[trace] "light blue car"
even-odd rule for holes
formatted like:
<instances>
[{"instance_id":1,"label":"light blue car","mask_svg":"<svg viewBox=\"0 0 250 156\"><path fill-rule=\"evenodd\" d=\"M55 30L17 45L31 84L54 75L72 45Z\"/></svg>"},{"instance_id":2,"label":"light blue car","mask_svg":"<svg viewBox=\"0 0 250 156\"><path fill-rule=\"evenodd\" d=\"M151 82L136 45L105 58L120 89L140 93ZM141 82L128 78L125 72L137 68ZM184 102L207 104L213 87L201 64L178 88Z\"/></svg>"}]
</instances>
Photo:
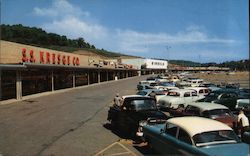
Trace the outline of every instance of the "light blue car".
<instances>
[{"instance_id":1,"label":"light blue car","mask_svg":"<svg viewBox=\"0 0 250 156\"><path fill-rule=\"evenodd\" d=\"M150 125L152 124L147 124L143 126L143 137L153 149L164 155L202 155L225 156L247 156L249 153L249 145L241 142L238 137L231 128L224 124L220 122L210 119L198 117L178 117L169 119L163 124L158 124Z\"/></svg>"}]
</instances>

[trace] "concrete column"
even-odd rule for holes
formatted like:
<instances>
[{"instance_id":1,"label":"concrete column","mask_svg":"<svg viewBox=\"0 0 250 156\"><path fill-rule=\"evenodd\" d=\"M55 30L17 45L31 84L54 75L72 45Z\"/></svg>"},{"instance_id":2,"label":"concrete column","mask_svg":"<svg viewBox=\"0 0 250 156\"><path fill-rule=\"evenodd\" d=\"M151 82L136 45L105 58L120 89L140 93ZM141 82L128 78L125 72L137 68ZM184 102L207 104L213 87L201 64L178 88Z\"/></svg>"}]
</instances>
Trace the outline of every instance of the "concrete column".
<instances>
[{"instance_id":1,"label":"concrete column","mask_svg":"<svg viewBox=\"0 0 250 156\"><path fill-rule=\"evenodd\" d=\"M87 76L88 86L90 83L90 79L89 75L89 71L88 69Z\"/></svg>"},{"instance_id":2,"label":"concrete column","mask_svg":"<svg viewBox=\"0 0 250 156\"><path fill-rule=\"evenodd\" d=\"M113 76L112 74L113 80L115 80L115 76L116 74L114 73L117 73L113 71Z\"/></svg>"},{"instance_id":3,"label":"concrete column","mask_svg":"<svg viewBox=\"0 0 250 156\"><path fill-rule=\"evenodd\" d=\"M98 70L98 83L100 83L100 70Z\"/></svg>"},{"instance_id":4,"label":"concrete column","mask_svg":"<svg viewBox=\"0 0 250 156\"><path fill-rule=\"evenodd\" d=\"M126 71L126 78L130 77L129 76L128 71Z\"/></svg>"},{"instance_id":5,"label":"concrete column","mask_svg":"<svg viewBox=\"0 0 250 156\"><path fill-rule=\"evenodd\" d=\"M75 71L73 71L73 88L75 88Z\"/></svg>"},{"instance_id":6,"label":"concrete column","mask_svg":"<svg viewBox=\"0 0 250 156\"><path fill-rule=\"evenodd\" d=\"M51 73L51 91L54 91L54 70L52 70Z\"/></svg>"},{"instance_id":7,"label":"concrete column","mask_svg":"<svg viewBox=\"0 0 250 156\"><path fill-rule=\"evenodd\" d=\"M22 99L22 84L21 71L16 71L16 99L18 100Z\"/></svg>"},{"instance_id":8,"label":"concrete column","mask_svg":"<svg viewBox=\"0 0 250 156\"><path fill-rule=\"evenodd\" d=\"M109 81L109 72L107 70L106 74L107 72L107 81Z\"/></svg>"}]
</instances>

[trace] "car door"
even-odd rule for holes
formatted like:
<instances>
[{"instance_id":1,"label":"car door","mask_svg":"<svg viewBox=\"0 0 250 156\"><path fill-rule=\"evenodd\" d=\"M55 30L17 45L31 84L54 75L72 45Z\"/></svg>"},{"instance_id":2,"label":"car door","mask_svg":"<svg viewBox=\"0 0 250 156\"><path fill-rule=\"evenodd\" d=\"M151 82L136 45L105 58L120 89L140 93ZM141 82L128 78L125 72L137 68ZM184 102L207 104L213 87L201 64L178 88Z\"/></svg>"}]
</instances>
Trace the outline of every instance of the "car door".
<instances>
[{"instance_id":1,"label":"car door","mask_svg":"<svg viewBox=\"0 0 250 156\"><path fill-rule=\"evenodd\" d=\"M157 137L158 138L158 142L156 146L157 146L158 150L159 151L160 151L165 154L173 155L176 154L177 150L176 148L176 144L177 138L176 140L177 135L177 131L178 127L175 125L168 123L167 122L165 129L166 130L161 133L161 136Z\"/></svg>"},{"instance_id":2,"label":"car door","mask_svg":"<svg viewBox=\"0 0 250 156\"><path fill-rule=\"evenodd\" d=\"M193 101L193 99L191 95L191 92L185 92L183 96L185 104L186 103L188 103Z\"/></svg>"},{"instance_id":3,"label":"car door","mask_svg":"<svg viewBox=\"0 0 250 156\"><path fill-rule=\"evenodd\" d=\"M191 138L186 131L181 128L178 127L177 133L177 137L178 141L183 142L179 144L179 147L177 144L178 149L177 147L177 152L175 152L179 155L193 155L192 153L194 152L191 147L193 143L192 144L192 140Z\"/></svg>"}]
</instances>

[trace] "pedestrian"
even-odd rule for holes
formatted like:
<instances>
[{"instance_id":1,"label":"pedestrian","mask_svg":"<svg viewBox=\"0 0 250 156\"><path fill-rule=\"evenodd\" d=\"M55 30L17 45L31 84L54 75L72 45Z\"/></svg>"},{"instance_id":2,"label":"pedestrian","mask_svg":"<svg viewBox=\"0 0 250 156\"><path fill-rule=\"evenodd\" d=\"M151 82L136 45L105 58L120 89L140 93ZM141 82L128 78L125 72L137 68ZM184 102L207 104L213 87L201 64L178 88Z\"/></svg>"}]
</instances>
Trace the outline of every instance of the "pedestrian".
<instances>
[{"instance_id":1,"label":"pedestrian","mask_svg":"<svg viewBox=\"0 0 250 156\"><path fill-rule=\"evenodd\" d=\"M119 93L116 93L116 95L114 99L114 105L119 106L119 108L122 104L122 99L119 95Z\"/></svg>"},{"instance_id":2,"label":"pedestrian","mask_svg":"<svg viewBox=\"0 0 250 156\"><path fill-rule=\"evenodd\" d=\"M245 115L243 110L240 110L239 113L238 118L238 122L241 134L241 137L243 137L243 134L244 132L249 130L249 121L247 117Z\"/></svg>"}]
</instances>

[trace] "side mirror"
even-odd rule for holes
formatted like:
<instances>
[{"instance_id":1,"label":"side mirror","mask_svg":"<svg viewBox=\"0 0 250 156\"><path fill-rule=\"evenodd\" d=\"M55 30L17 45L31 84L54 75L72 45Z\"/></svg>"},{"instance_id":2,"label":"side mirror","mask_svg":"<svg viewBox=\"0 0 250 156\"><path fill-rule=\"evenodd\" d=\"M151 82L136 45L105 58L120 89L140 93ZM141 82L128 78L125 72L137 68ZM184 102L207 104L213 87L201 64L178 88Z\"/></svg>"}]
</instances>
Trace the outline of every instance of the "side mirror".
<instances>
[{"instance_id":1,"label":"side mirror","mask_svg":"<svg viewBox=\"0 0 250 156\"><path fill-rule=\"evenodd\" d=\"M164 129L160 129L160 134L164 133Z\"/></svg>"}]
</instances>

